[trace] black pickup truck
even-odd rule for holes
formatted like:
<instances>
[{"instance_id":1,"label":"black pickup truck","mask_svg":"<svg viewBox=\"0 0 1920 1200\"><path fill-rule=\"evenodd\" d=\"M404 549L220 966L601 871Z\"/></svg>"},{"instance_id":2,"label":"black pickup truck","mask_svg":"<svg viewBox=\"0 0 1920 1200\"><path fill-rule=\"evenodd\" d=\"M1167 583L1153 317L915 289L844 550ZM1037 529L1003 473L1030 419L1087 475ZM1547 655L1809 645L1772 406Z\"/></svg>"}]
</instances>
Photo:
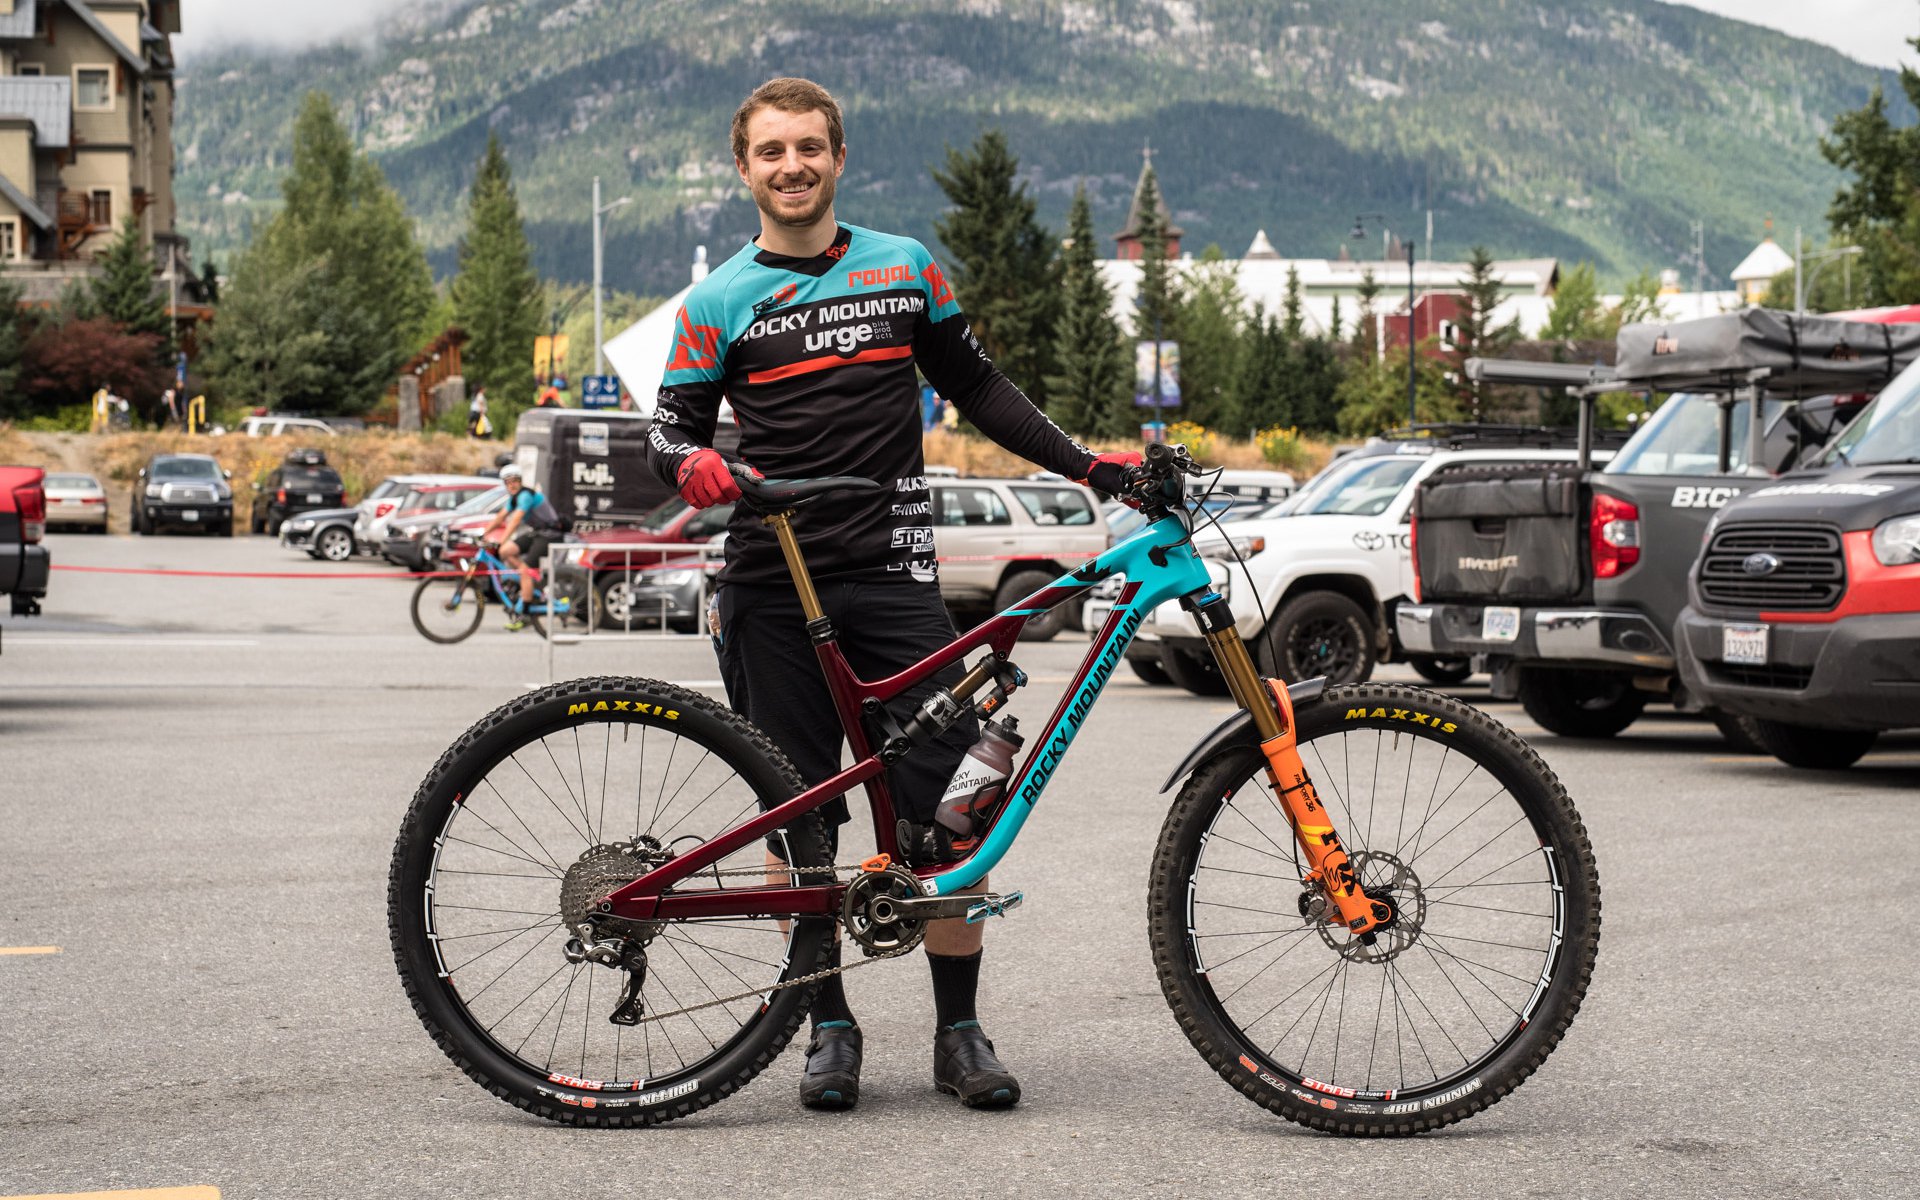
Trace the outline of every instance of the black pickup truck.
<instances>
[{"instance_id":1,"label":"black pickup truck","mask_svg":"<svg viewBox=\"0 0 1920 1200\"><path fill-rule=\"evenodd\" d=\"M1906 369L1820 456L1821 473L1791 473L1732 502L1715 517L1692 573L1689 603L1674 627L1680 667L1687 691L1704 703L1748 720L1757 744L1793 766L1820 769L1848 767L1868 751L1883 730L1920 726L1920 364Z\"/></svg>"},{"instance_id":2,"label":"black pickup truck","mask_svg":"<svg viewBox=\"0 0 1920 1200\"><path fill-rule=\"evenodd\" d=\"M1397 611L1397 633L1409 652L1468 658L1490 674L1493 696L1519 699L1530 717L1550 732L1573 737L1609 737L1628 727L1652 699L1669 701L1682 711L1705 711L1735 741L1750 741L1742 724L1700 702L1680 681L1673 638L1674 623L1686 602L1689 573L1711 517L1727 502L1808 458L1851 414L1920 353L1920 325L1882 325L1754 310L1686 322L1640 324L1622 329L1612 372L1598 371L1581 391L1583 423L1590 428L1596 397L1609 390L1674 392L1602 471L1547 467L1505 472L1440 472L1425 482L1415 503L1414 541L1420 596ZM1540 364L1469 363L1481 378L1517 381Z\"/></svg>"}]
</instances>

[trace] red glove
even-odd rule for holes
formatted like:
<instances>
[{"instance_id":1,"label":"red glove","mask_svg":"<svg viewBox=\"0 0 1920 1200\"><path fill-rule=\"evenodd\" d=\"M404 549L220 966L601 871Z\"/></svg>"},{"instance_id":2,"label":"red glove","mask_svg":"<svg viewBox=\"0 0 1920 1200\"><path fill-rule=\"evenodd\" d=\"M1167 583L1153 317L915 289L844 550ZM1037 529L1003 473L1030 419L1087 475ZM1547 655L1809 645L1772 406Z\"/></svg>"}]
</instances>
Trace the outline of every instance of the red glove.
<instances>
[{"instance_id":1,"label":"red glove","mask_svg":"<svg viewBox=\"0 0 1920 1200\"><path fill-rule=\"evenodd\" d=\"M715 449L701 449L685 458L677 473L677 483L680 495L694 508L700 509L738 500L742 493L729 466ZM760 473L746 468L756 479Z\"/></svg>"},{"instance_id":2,"label":"red glove","mask_svg":"<svg viewBox=\"0 0 1920 1200\"><path fill-rule=\"evenodd\" d=\"M1119 499L1137 509L1138 504L1125 494L1127 468L1139 468L1144 464L1140 452L1109 452L1097 455L1089 467L1086 478L1080 481Z\"/></svg>"}]
</instances>

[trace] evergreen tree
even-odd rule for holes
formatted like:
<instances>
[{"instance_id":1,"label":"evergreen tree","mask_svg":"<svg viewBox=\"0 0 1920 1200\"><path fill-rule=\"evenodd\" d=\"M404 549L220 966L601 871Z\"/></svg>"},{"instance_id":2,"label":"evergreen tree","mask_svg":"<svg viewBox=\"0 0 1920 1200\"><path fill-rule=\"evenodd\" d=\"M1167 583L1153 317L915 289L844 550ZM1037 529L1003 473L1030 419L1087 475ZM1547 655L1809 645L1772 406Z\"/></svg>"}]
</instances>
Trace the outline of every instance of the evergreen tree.
<instances>
[{"instance_id":1,"label":"evergreen tree","mask_svg":"<svg viewBox=\"0 0 1920 1200\"><path fill-rule=\"evenodd\" d=\"M22 288L19 282L9 277L0 276L0 416L24 415L24 406L20 404L20 394L17 388L20 378L26 332L20 307Z\"/></svg>"},{"instance_id":2,"label":"evergreen tree","mask_svg":"<svg viewBox=\"0 0 1920 1200\"><path fill-rule=\"evenodd\" d=\"M1174 331L1180 346L1180 369L1184 417L1209 427L1221 427L1238 436L1248 429L1238 408L1238 386L1244 342L1245 311L1233 263L1227 261L1217 245L1209 245L1189 274Z\"/></svg>"},{"instance_id":3,"label":"evergreen tree","mask_svg":"<svg viewBox=\"0 0 1920 1200\"><path fill-rule=\"evenodd\" d=\"M1359 307L1355 330L1354 343L1362 358L1371 361L1379 357L1378 336L1375 303L1381 291L1381 287L1370 266L1363 269L1357 290Z\"/></svg>"},{"instance_id":4,"label":"evergreen tree","mask_svg":"<svg viewBox=\"0 0 1920 1200\"><path fill-rule=\"evenodd\" d=\"M1289 343L1297 343L1302 339L1304 330L1304 309L1298 273L1294 266L1289 264L1283 301L1283 331Z\"/></svg>"},{"instance_id":5,"label":"evergreen tree","mask_svg":"<svg viewBox=\"0 0 1920 1200\"><path fill-rule=\"evenodd\" d=\"M1541 340L1552 341L1584 340L1605 336L1604 326L1605 316L1599 297L1595 267L1591 263L1582 262L1562 273L1549 309L1548 319L1540 334Z\"/></svg>"},{"instance_id":6,"label":"evergreen tree","mask_svg":"<svg viewBox=\"0 0 1920 1200\"><path fill-rule=\"evenodd\" d=\"M172 334L166 304L156 290L153 258L143 245L137 219L129 214L122 221L116 237L95 261L101 272L90 281L92 309L123 327L129 333L155 335L170 343Z\"/></svg>"},{"instance_id":7,"label":"evergreen tree","mask_svg":"<svg viewBox=\"0 0 1920 1200\"><path fill-rule=\"evenodd\" d=\"M1489 397L1485 385L1466 378L1464 363L1469 357L1495 357L1518 337L1514 322L1496 326L1494 314L1502 299L1502 286L1493 273L1494 260L1485 247L1475 245L1470 252L1468 279L1462 288L1464 301L1459 312L1454 350L1451 356L1457 389L1471 420L1479 420Z\"/></svg>"},{"instance_id":8,"label":"evergreen tree","mask_svg":"<svg viewBox=\"0 0 1920 1200\"><path fill-rule=\"evenodd\" d=\"M1836 194L1827 216L1838 241L1862 246L1860 266L1865 277L1865 302L1876 306L1920 302L1920 124L1897 127L1892 124L1883 92L1877 85L1863 107L1835 117L1831 136L1822 140L1821 151L1829 161L1853 176ZM1920 72L1903 65L1899 83L1910 105L1920 106ZM1910 42L1920 49L1920 38Z\"/></svg>"},{"instance_id":9,"label":"evergreen tree","mask_svg":"<svg viewBox=\"0 0 1920 1200\"><path fill-rule=\"evenodd\" d=\"M1338 431L1349 436L1369 436L1404 425L1407 419L1406 368L1398 359L1393 364L1364 358L1351 366L1335 392ZM1416 415L1421 423L1456 421L1466 415L1460 398L1446 381L1443 361L1429 354L1420 354L1416 371Z\"/></svg>"},{"instance_id":10,"label":"evergreen tree","mask_svg":"<svg viewBox=\"0 0 1920 1200\"><path fill-rule=\"evenodd\" d=\"M934 229L949 251L949 280L974 332L988 356L1038 404L1046 406L1045 378L1053 372L1052 356L1060 306L1059 273L1052 236L1035 221L1036 203L1016 180L1018 165L1001 130L989 129L965 152L948 146L944 171L936 169L932 175L954 207L946 216L935 219Z\"/></svg>"},{"instance_id":11,"label":"evergreen tree","mask_svg":"<svg viewBox=\"0 0 1920 1200\"><path fill-rule=\"evenodd\" d=\"M236 268L226 302L209 338L210 373L228 396L253 401L268 384L289 405L324 412L358 412L372 406L391 385L400 366L429 334L428 319L434 300L433 278L403 205L375 165L355 152L326 95L310 92L295 123L291 167L282 187L285 205L254 237ZM310 372L272 369L263 328L280 326L269 306L276 298L310 315L309 330L325 331L323 382L314 383ZM296 296L285 289L295 280L307 291Z\"/></svg>"},{"instance_id":12,"label":"evergreen tree","mask_svg":"<svg viewBox=\"0 0 1920 1200\"><path fill-rule=\"evenodd\" d=\"M486 388L493 403L507 405L495 413L502 429L511 427L503 415L532 405L534 395L529 366L533 343L542 326L542 285L534 269L507 158L496 136L491 135L469 196L467 232L459 244L459 273L451 284L452 320L470 336L462 360L471 388Z\"/></svg>"},{"instance_id":13,"label":"evergreen tree","mask_svg":"<svg viewBox=\"0 0 1920 1200\"><path fill-rule=\"evenodd\" d=\"M1344 323L1340 296L1336 295L1332 299L1328 336L1333 343L1340 343L1343 339L1343 329Z\"/></svg>"},{"instance_id":14,"label":"evergreen tree","mask_svg":"<svg viewBox=\"0 0 1920 1200\"><path fill-rule=\"evenodd\" d=\"M1077 187L1068 220L1068 241L1062 259L1061 309L1054 340L1056 373L1046 381L1050 415L1066 432L1099 439L1136 437L1138 418L1133 405L1132 360L1112 312L1112 297L1096 266L1096 243L1085 187Z\"/></svg>"},{"instance_id":15,"label":"evergreen tree","mask_svg":"<svg viewBox=\"0 0 1920 1200\"><path fill-rule=\"evenodd\" d=\"M1242 370L1237 390L1239 425L1251 430L1296 424L1293 388L1297 370L1293 342L1286 336L1284 319L1268 313L1257 305L1246 326L1242 356Z\"/></svg>"},{"instance_id":16,"label":"evergreen tree","mask_svg":"<svg viewBox=\"0 0 1920 1200\"><path fill-rule=\"evenodd\" d=\"M220 301L220 278L214 261L210 257L203 262L198 282L199 289L207 304L217 306Z\"/></svg>"},{"instance_id":17,"label":"evergreen tree","mask_svg":"<svg viewBox=\"0 0 1920 1200\"><path fill-rule=\"evenodd\" d=\"M1603 337L1614 337L1621 326L1655 319L1659 313L1659 282L1650 271L1643 270L1627 284L1619 302L1608 313L1602 328Z\"/></svg>"},{"instance_id":18,"label":"evergreen tree","mask_svg":"<svg viewBox=\"0 0 1920 1200\"><path fill-rule=\"evenodd\" d=\"M330 320L325 310L330 284L324 277L327 261L283 262L257 245L240 258L215 324L204 367L233 398L271 409L326 410L322 401L332 390L337 361L328 341Z\"/></svg>"},{"instance_id":19,"label":"evergreen tree","mask_svg":"<svg viewBox=\"0 0 1920 1200\"><path fill-rule=\"evenodd\" d=\"M1157 183L1157 175L1150 163L1144 170L1141 185L1146 201L1139 206L1139 221L1136 231L1141 247L1141 276L1137 297L1134 327L1138 338L1143 340L1155 338L1157 329L1162 340L1177 326L1181 298L1179 283L1172 270L1168 255L1169 247L1168 219Z\"/></svg>"}]
</instances>

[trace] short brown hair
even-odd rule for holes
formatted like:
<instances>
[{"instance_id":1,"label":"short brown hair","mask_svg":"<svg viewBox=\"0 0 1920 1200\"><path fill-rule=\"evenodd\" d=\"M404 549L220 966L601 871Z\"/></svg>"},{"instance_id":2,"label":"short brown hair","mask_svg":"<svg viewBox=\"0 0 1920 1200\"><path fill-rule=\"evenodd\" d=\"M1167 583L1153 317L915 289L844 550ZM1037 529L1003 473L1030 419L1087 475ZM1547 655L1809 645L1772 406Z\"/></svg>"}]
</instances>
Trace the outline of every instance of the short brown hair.
<instances>
[{"instance_id":1,"label":"short brown hair","mask_svg":"<svg viewBox=\"0 0 1920 1200\"><path fill-rule=\"evenodd\" d=\"M737 109L732 121L731 134L732 150L737 160L744 160L747 152L747 125L751 116L761 108L768 107L795 114L818 111L826 115L831 153L837 158L844 145L844 132L841 109L836 100L821 86L807 79L795 77L781 77L770 80L756 88Z\"/></svg>"}]
</instances>

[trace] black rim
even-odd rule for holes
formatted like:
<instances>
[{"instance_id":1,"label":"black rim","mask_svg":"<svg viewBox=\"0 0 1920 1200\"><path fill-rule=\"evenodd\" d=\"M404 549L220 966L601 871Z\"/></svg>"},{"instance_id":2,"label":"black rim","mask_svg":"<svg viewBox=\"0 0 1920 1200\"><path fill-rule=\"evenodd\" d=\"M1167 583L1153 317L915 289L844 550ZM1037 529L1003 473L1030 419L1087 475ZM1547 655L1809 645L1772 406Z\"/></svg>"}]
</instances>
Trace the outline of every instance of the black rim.
<instances>
[{"instance_id":1,"label":"black rim","mask_svg":"<svg viewBox=\"0 0 1920 1200\"><path fill-rule=\"evenodd\" d=\"M1294 672L1290 678L1305 679L1323 676L1336 683L1349 679L1355 672L1360 653L1359 644L1350 624L1338 618L1317 618L1296 623L1287 636L1288 657Z\"/></svg>"},{"instance_id":2,"label":"black rim","mask_svg":"<svg viewBox=\"0 0 1920 1200\"><path fill-rule=\"evenodd\" d=\"M789 974L792 942L773 919L670 922L648 940L642 1023L633 1026L610 1023L630 976L618 967L569 962L564 950L574 935L561 918L562 881L588 848L652 841L683 849L736 823L759 805L753 790L713 749L685 731L605 718L550 728L477 772L447 813L426 872L423 922L439 981L476 1036L518 1069L552 1083L602 1094L659 1090L693 1079L728 1055L756 1028L775 983ZM718 864L719 870L758 870L739 876L702 874L688 886L753 886L765 883L762 844L756 841Z\"/></svg>"},{"instance_id":3,"label":"black rim","mask_svg":"<svg viewBox=\"0 0 1920 1200\"><path fill-rule=\"evenodd\" d=\"M1519 1038L1535 1015L1561 960L1566 918L1562 867L1508 782L1446 744L1405 729L1356 726L1312 740L1301 752L1371 894L1379 882L1411 926L1364 949L1315 918L1301 885L1291 836L1256 769L1221 802L1195 852L1188 891L1187 964L1233 1033L1248 1064L1319 1093L1371 1102L1434 1096L1468 1084Z\"/></svg>"}]
</instances>

